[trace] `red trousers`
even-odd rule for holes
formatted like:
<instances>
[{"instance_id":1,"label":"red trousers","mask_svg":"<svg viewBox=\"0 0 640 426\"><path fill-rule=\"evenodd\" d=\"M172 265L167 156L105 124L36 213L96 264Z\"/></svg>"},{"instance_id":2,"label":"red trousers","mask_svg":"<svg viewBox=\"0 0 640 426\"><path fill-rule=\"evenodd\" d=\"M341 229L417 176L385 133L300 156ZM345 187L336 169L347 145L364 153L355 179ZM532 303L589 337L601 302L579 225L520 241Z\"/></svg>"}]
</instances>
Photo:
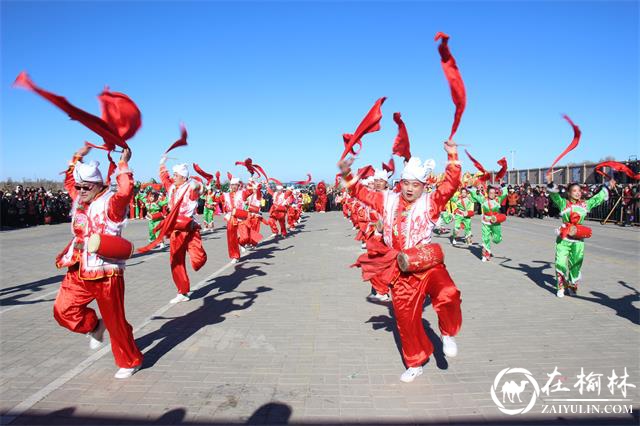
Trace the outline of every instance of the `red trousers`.
<instances>
[{"instance_id":1,"label":"red trousers","mask_svg":"<svg viewBox=\"0 0 640 426\"><path fill-rule=\"evenodd\" d=\"M295 227L295 223L298 219L299 217L298 210L296 209L290 209L287 218L287 220L289 228L293 228Z\"/></svg>"},{"instance_id":2,"label":"red trousers","mask_svg":"<svg viewBox=\"0 0 640 426\"><path fill-rule=\"evenodd\" d=\"M401 341L403 359L407 367L415 367L422 366L433 352L433 346L426 333L422 322L423 306L426 295L430 296L432 306L438 316L439 326L442 335L455 336L458 332L462 323L460 292L452 280L444 264L441 264L427 271L422 279L414 274L401 276L392 287L392 297L394 312Z\"/></svg>"},{"instance_id":3,"label":"red trousers","mask_svg":"<svg viewBox=\"0 0 640 426\"><path fill-rule=\"evenodd\" d=\"M229 258L234 259L240 259L240 251L238 237L238 223L235 218L231 218L227 223L227 238L228 252Z\"/></svg>"},{"instance_id":4,"label":"red trousers","mask_svg":"<svg viewBox=\"0 0 640 426\"><path fill-rule=\"evenodd\" d=\"M142 364L143 356L134 341L131 325L126 321L124 305L124 280L123 276L108 277L97 280L83 280L79 278L77 269L71 267L63 280L54 304L53 311L54 317L60 325L74 332L84 334L88 333L95 329L98 319L95 311L86 306L95 299L110 337L111 348L117 366L121 368L131 368Z\"/></svg>"},{"instance_id":5,"label":"red trousers","mask_svg":"<svg viewBox=\"0 0 640 426\"><path fill-rule=\"evenodd\" d=\"M268 221L273 234L278 234L278 229L277 224L279 224L281 232L280 232L283 236L287 235L286 221L286 217L284 213L279 212L275 213L272 213Z\"/></svg>"},{"instance_id":6,"label":"red trousers","mask_svg":"<svg viewBox=\"0 0 640 426\"><path fill-rule=\"evenodd\" d=\"M190 290L190 281L186 269L186 253L188 252L193 269L197 271L207 262L207 255L202 246L201 236L199 230L189 231L172 231L170 238L170 262L172 274L175 286L180 294L187 294Z\"/></svg>"},{"instance_id":7,"label":"red trousers","mask_svg":"<svg viewBox=\"0 0 640 426\"><path fill-rule=\"evenodd\" d=\"M254 217L243 221L238 225L237 229L238 239L238 243L243 246L247 245L251 245L255 246L262 240L262 236L259 231L260 231L261 219Z\"/></svg>"},{"instance_id":8,"label":"red trousers","mask_svg":"<svg viewBox=\"0 0 640 426\"><path fill-rule=\"evenodd\" d=\"M377 277L373 277L370 281L371 284L377 294L384 295L389 293L389 283L385 283L384 280L381 279Z\"/></svg>"}]
</instances>

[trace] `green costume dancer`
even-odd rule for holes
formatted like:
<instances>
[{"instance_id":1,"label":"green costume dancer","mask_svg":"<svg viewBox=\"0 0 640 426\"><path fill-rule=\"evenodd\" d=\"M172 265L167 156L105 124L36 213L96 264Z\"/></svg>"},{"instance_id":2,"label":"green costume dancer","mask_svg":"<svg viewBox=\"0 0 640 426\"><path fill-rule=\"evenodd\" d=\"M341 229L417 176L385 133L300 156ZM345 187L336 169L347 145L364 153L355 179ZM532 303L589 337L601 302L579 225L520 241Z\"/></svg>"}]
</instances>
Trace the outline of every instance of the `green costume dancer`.
<instances>
[{"instance_id":1,"label":"green costume dancer","mask_svg":"<svg viewBox=\"0 0 640 426\"><path fill-rule=\"evenodd\" d=\"M143 204L146 204L146 201L145 201L147 193L141 190L135 195L134 199L135 205L135 216L136 220L141 218L141 214L140 209Z\"/></svg>"},{"instance_id":2,"label":"green costume dancer","mask_svg":"<svg viewBox=\"0 0 640 426\"><path fill-rule=\"evenodd\" d=\"M453 215L447 209L441 212L439 217L434 227L433 232L439 235L448 232L448 228L445 228L444 225L451 223L453 219Z\"/></svg>"},{"instance_id":3,"label":"green costume dancer","mask_svg":"<svg viewBox=\"0 0 640 426\"><path fill-rule=\"evenodd\" d=\"M208 188L210 189L201 197L204 199L203 220L204 224L204 228L209 230L214 228L213 219L215 211L215 204L218 198L212 188Z\"/></svg>"},{"instance_id":4,"label":"green costume dancer","mask_svg":"<svg viewBox=\"0 0 640 426\"><path fill-rule=\"evenodd\" d=\"M550 198L560 211L560 215L563 223L562 227L558 230L558 236L556 240L556 246L555 263L557 283L557 296L562 298L567 287L570 294L575 295L581 276L581 268L584 256L584 238L590 237L590 229L586 227L576 226L582 224L589 211L607 200L609 195L608 189L603 186L599 192L587 200L582 200L582 191L578 184L571 184L567 190L568 200L559 194L557 186L550 184L548 188Z\"/></svg>"},{"instance_id":5,"label":"green costume dancer","mask_svg":"<svg viewBox=\"0 0 640 426\"><path fill-rule=\"evenodd\" d=\"M149 220L148 224L149 236L149 242L153 241L157 238L160 231L154 232L155 227L163 220L162 213L163 207L167 205L168 201L166 199L158 202L158 195L154 193L150 193L145 203L147 213L147 217Z\"/></svg>"},{"instance_id":6,"label":"green costume dancer","mask_svg":"<svg viewBox=\"0 0 640 426\"><path fill-rule=\"evenodd\" d=\"M489 186L487 197L483 195L475 188L470 188L470 195L472 200L481 204L482 216L482 238L483 246L482 261L485 262L489 261L492 255L491 248L491 243L498 244L502 241L501 224L494 221L500 212L501 203L507 196L507 191L502 191L498 197L496 188Z\"/></svg>"},{"instance_id":7,"label":"green costume dancer","mask_svg":"<svg viewBox=\"0 0 640 426\"><path fill-rule=\"evenodd\" d=\"M461 227L464 228L464 236L467 244L472 244L471 218L474 214L475 210L475 205L472 199L468 195L469 193L466 188L462 188L459 193L452 197L451 201L454 205L454 226L451 238L451 244L456 246L456 238L458 237L458 233Z\"/></svg>"}]
</instances>

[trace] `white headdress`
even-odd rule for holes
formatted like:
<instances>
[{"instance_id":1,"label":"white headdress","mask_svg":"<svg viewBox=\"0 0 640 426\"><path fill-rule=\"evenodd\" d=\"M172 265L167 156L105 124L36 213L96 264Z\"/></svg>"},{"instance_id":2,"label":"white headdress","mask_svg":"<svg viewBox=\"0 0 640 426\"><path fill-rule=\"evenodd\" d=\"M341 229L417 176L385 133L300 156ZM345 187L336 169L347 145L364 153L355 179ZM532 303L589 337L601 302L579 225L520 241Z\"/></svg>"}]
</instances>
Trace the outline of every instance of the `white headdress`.
<instances>
[{"instance_id":1,"label":"white headdress","mask_svg":"<svg viewBox=\"0 0 640 426\"><path fill-rule=\"evenodd\" d=\"M416 157L411 157L405 166L401 176L402 179L409 180L417 180L423 183L425 183L429 174L432 172L435 167L435 161L432 159L425 160L422 164L420 158Z\"/></svg>"},{"instance_id":2,"label":"white headdress","mask_svg":"<svg viewBox=\"0 0 640 426\"><path fill-rule=\"evenodd\" d=\"M373 178L375 180L384 180L385 182L388 181L388 172L383 169L376 169Z\"/></svg>"},{"instance_id":3,"label":"white headdress","mask_svg":"<svg viewBox=\"0 0 640 426\"><path fill-rule=\"evenodd\" d=\"M87 163L77 162L73 171L73 177L76 182L86 182L103 183L103 179L100 171L98 167L100 163L97 161L91 161Z\"/></svg>"},{"instance_id":4,"label":"white headdress","mask_svg":"<svg viewBox=\"0 0 640 426\"><path fill-rule=\"evenodd\" d=\"M189 172L187 164L181 163L183 164L177 164L172 167L172 171L177 174L186 178L189 178Z\"/></svg>"}]
</instances>

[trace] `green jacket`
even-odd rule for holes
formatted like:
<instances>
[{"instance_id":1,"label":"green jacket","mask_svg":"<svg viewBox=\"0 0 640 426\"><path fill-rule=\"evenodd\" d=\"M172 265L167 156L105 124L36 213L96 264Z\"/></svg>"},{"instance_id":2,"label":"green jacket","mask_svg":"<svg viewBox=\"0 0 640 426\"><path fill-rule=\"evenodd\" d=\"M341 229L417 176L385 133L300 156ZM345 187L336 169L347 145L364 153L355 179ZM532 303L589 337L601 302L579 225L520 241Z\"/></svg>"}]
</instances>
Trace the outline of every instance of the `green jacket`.
<instances>
[{"instance_id":1,"label":"green jacket","mask_svg":"<svg viewBox=\"0 0 640 426\"><path fill-rule=\"evenodd\" d=\"M454 210L453 212L455 216L468 217L468 212L475 212L475 204L473 199L470 195L465 199L462 198L457 194L452 197L450 201L454 204Z\"/></svg>"},{"instance_id":2,"label":"green jacket","mask_svg":"<svg viewBox=\"0 0 640 426\"><path fill-rule=\"evenodd\" d=\"M501 205L503 200L507 197L507 191L502 191L502 193L498 196L492 200L489 199L482 194L480 194L476 188L470 188L470 195L473 200L480 203L482 212L482 223L492 225L491 217L500 212Z\"/></svg>"},{"instance_id":3,"label":"green jacket","mask_svg":"<svg viewBox=\"0 0 640 426\"><path fill-rule=\"evenodd\" d=\"M560 215L563 223L570 223L570 217L572 213L579 215L579 219L578 224L581 224L591 210L601 204L608 199L609 192L604 186L597 194L586 200L581 200L575 203L571 202L560 195L556 186L554 186L549 188L549 196L551 200L557 207L560 211Z\"/></svg>"}]
</instances>

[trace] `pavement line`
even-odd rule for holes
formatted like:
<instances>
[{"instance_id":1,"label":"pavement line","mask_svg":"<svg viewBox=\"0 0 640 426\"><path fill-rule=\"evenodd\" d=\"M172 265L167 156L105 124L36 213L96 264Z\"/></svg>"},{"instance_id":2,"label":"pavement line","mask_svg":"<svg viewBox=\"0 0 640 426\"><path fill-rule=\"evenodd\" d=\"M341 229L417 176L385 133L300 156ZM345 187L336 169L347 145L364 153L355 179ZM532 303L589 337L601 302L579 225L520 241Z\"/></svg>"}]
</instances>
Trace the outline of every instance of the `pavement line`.
<instances>
[{"instance_id":1,"label":"pavement line","mask_svg":"<svg viewBox=\"0 0 640 426\"><path fill-rule=\"evenodd\" d=\"M75 367L68 371L40 390L30 396L9 410L0 419L0 424L5 425L9 424L40 401L78 375L101 358L111 350L110 345L106 345L95 353L91 355L81 362ZM143 322L133 329L134 334L151 323L152 319L162 315L176 304L167 303L145 319ZM208 281L214 278L231 266L236 264L230 261L229 262L196 284L192 290L197 290L204 286ZM274 238L269 236L263 240L260 245Z\"/></svg>"},{"instance_id":2,"label":"pavement line","mask_svg":"<svg viewBox=\"0 0 640 426\"><path fill-rule=\"evenodd\" d=\"M34 298L24 299L20 302L30 302L37 301L42 298L46 298L47 297L58 293L59 288L54 291L49 292L45 294L36 294ZM20 304L14 305L0 311L0 315L5 313L22 307L30 306L30 304ZM160 251L160 252L141 260L138 264L144 263L162 255L169 252ZM136 260L135 258L131 260Z\"/></svg>"},{"instance_id":3,"label":"pavement line","mask_svg":"<svg viewBox=\"0 0 640 426\"><path fill-rule=\"evenodd\" d=\"M110 345L107 345L88 357L73 368L60 376L56 379L9 410L0 419L0 424L6 425L9 424L40 401L61 387L93 364L98 360L111 351ZM149 316L133 330L134 334L151 323L152 319L162 315L176 304L167 303ZM204 286L207 282L215 277L234 264L231 260L229 262L213 273L196 284L196 286L192 289L196 290Z\"/></svg>"}]
</instances>

